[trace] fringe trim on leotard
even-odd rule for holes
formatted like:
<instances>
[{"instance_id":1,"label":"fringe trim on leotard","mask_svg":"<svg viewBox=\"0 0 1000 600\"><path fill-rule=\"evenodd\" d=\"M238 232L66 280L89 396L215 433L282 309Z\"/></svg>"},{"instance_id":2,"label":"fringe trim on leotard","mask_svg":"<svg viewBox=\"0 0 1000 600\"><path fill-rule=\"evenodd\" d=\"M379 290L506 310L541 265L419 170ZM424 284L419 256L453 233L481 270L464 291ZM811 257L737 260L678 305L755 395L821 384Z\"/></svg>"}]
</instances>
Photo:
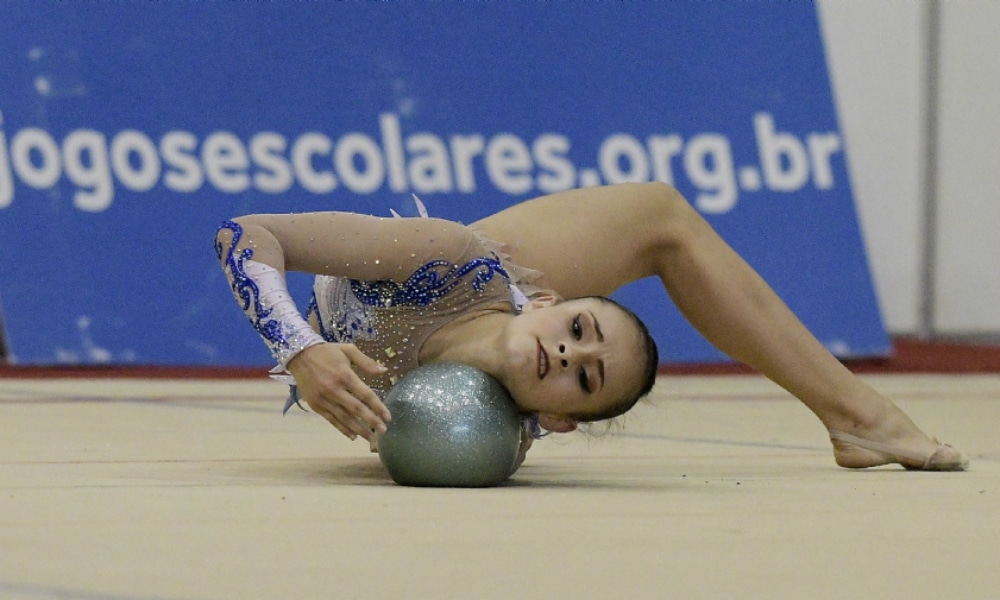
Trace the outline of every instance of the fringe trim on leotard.
<instances>
[{"instance_id":1,"label":"fringe trim on leotard","mask_svg":"<svg viewBox=\"0 0 1000 600\"><path fill-rule=\"evenodd\" d=\"M541 295L552 295L559 296L554 291L541 288L534 283L544 274L540 271L517 265L506 250L507 244L491 238L473 226L468 226L468 228L482 245L499 259L508 275L514 297L517 310L520 311L521 307L534 297ZM419 217L424 218L429 218L429 214L424 203L413 193L412 195ZM402 218L395 210L389 209L394 218Z\"/></svg>"},{"instance_id":2,"label":"fringe trim on leotard","mask_svg":"<svg viewBox=\"0 0 1000 600\"><path fill-rule=\"evenodd\" d=\"M542 276L543 272L518 265L506 251L507 244L490 238L473 226L468 226L469 229L483 246L498 257L508 274L511 286L515 289L515 297L518 291L528 300L539 295L555 293L537 286L535 282ZM517 309L524 305L520 304Z\"/></svg>"}]
</instances>

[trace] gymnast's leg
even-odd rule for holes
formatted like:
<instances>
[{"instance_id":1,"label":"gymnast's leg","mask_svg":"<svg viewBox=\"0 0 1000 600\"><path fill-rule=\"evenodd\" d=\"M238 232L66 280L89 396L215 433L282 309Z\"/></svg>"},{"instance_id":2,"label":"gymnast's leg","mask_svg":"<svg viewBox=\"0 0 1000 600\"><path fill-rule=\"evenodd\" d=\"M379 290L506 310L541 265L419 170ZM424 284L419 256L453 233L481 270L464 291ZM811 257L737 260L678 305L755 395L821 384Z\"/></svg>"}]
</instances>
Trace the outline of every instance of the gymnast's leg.
<instances>
[{"instance_id":1,"label":"gymnast's leg","mask_svg":"<svg viewBox=\"0 0 1000 600\"><path fill-rule=\"evenodd\" d=\"M513 261L544 273L538 284L553 289L568 298L597 294L606 296L626 283L648 276L658 276L678 309L702 335L727 355L758 370L801 400L831 432L837 464L847 467L865 467L897 462L912 468L959 468L965 458L959 451L938 444L921 431L898 407L854 375L811 334L761 277L727 244L672 186L654 183L589 188L559 193L521 203L474 224L488 236L506 243ZM864 449L860 444L864 441L875 442Z\"/></svg>"}]
</instances>

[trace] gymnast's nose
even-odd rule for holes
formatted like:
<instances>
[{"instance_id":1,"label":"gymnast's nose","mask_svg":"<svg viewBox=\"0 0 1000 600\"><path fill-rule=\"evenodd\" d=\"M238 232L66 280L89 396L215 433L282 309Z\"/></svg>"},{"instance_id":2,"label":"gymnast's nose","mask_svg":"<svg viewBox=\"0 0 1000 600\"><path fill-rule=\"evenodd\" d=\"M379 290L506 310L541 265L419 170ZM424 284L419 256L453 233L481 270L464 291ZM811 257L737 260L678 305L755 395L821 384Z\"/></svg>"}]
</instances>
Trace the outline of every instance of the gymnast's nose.
<instances>
[{"instance_id":1,"label":"gymnast's nose","mask_svg":"<svg viewBox=\"0 0 1000 600\"><path fill-rule=\"evenodd\" d=\"M582 364L596 357L597 349L590 344L575 343L571 344L561 343L559 346L559 363L564 369Z\"/></svg>"}]
</instances>

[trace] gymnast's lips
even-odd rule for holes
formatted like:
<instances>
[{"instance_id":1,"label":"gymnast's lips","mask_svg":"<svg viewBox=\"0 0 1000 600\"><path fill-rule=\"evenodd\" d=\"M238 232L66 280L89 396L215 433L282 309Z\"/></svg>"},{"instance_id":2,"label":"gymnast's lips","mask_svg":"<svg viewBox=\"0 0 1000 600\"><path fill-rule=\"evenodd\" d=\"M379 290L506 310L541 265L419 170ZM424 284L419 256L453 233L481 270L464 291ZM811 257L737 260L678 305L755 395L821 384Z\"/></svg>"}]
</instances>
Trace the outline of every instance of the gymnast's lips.
<instances>
[{"instance_id":1,"label":"gymnast's lips","mask_svg":"<svg viewBox=\"0 0 1000 600\"><path fill-rule=\"evenodd\" d=\"M536 339L538 350L538 359L537 372L540 380L544 378L549 369L549 358L545 350L539 341Z\"/></svg>"}]
</instances>

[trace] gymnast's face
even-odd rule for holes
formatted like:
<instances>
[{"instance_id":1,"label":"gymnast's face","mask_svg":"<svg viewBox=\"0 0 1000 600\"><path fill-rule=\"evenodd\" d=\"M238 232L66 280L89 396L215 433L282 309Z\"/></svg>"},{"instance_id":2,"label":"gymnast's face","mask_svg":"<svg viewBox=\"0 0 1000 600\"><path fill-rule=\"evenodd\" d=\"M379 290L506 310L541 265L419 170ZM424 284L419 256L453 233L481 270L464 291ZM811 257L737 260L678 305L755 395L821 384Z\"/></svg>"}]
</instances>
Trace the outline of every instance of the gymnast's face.
<instances>
[{"instance_id":1,"label":"gymnast's face","mask_svg":"<svg viewBox=\"0 0 1000 600\"><path fill-rule=\"evenodd\" d=\"M559 302L550 297L543 297L528 304L522 313L510 321L505 333L506 361L504 382L522 411L539 413L543 426L560 432L560 426L556 421L563 420L570 424L566 430L574 428L573 416L597 414L636 392L643 374L645 361L641 333L631 317L614 304L591 298Z\"/></svg>"}]
</instances>

